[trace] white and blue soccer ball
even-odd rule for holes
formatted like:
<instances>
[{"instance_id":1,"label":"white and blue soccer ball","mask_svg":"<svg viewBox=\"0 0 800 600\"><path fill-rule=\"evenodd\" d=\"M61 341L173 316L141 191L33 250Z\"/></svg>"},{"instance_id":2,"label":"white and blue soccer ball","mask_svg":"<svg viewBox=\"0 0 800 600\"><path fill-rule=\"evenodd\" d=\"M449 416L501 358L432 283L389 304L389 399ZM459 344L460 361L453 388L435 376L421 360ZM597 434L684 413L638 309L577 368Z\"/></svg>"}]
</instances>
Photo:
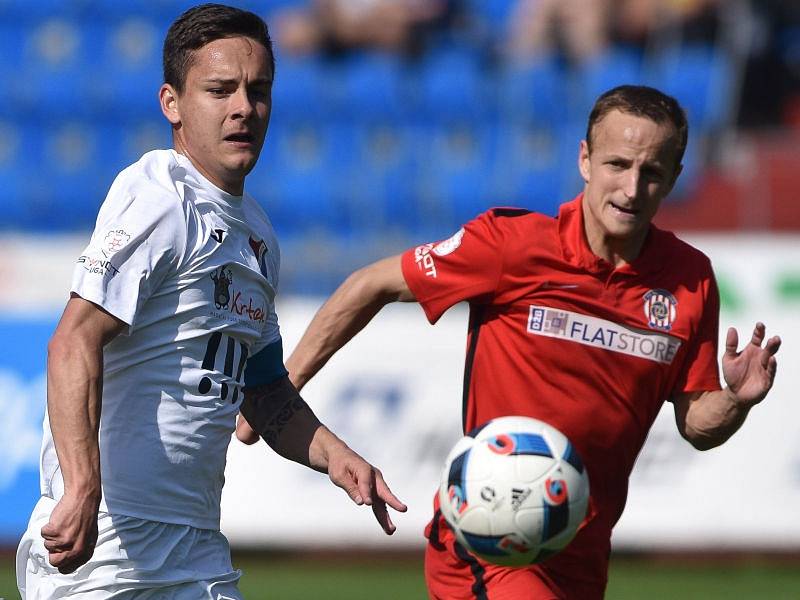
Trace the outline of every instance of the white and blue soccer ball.
<instances>
[{"instance_id":1,"label":"white and blue soccer ball","mask_svg":"<svg viewBox=\"0 0 800 600\"><path fill-rule=\"evenodd\" d=\"M564 549L574 537L587 512L589 497L589 482L585 467L572 444L560 431L542 421L527 417L509 416L492 420L460 439L448 455L439 490L440 510L459 541L468 551L486 561L503 566L521 566L540 562Z\"/></svg>"}]
</instances>

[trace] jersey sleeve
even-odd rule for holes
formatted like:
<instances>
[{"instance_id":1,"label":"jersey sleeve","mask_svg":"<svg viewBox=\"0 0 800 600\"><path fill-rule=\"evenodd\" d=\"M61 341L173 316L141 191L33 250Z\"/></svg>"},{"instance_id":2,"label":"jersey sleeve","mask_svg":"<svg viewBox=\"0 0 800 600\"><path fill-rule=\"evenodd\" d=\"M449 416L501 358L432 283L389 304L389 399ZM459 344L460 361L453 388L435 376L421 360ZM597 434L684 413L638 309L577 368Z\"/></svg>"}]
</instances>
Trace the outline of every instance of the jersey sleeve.
<instances>
[{"instance_id":1,"label":"jersey sleeve","mask_svg":"<svg viewBox=\"0 0 800 600\"><path fill-rule=\"evenodd\" d=\"M134 325L139 310L171 270L177 267L186 239L186 224L180 202L163 191L142 189L135 191L118 180L112 187L98 214L96 225L89 244L78 259L73 275L71 291L83 298L96 304L129 325Z\"/></svg>"},{"instance_id":2,"label":"jersey sleeve","mask_svg":"<svg viewBox=\"0 0 800 600\"><path fill-rule=\"evenodd\" d=\"M718 357L719 323L719 311L720 305L719 292L713 272L702 283L704 298L702 315L696 332L686 355L683 368L677 380L672 394L686 392L709 391L721 389L720 383Z\"/></svg>"},{"instance_id":3,"label":"jersey sleeve","mask_svg":"<svg viewBox=\"0 0 800 600\"><path fill-rule=\"evenodd\" d=\"M410 289L422 307L429 321L434 324L447 309L461 301L490 303L497 290L503 268L503 236L490 210L470 222L448 239L437 243L427 243L408 250L401 257L403 275Z\"/></svg>"}]
</instances>

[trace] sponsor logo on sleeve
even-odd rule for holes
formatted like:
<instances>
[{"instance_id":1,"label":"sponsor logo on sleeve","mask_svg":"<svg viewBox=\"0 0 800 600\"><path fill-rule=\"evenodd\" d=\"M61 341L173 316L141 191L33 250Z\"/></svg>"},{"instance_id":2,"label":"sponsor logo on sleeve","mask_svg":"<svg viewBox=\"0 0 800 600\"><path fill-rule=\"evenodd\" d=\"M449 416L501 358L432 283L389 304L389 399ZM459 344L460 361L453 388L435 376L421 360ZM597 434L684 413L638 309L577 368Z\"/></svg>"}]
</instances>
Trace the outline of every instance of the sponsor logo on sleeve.
<instances>
[{"instance_id":1,"label":"sponsor logo on sleeve","mask_svg":"<svg viewBox=\"0 0 800 600\"><path fill-rule=\"evenodd\" d=\"M560 339L665 364L671 364L681 345L681 341L667 334L632 329L614 322L570 311L530 305L527 331L531 334Z\"/></svg>"},{"instance_id":2,"label":"sponsor logo on sleeve","mask_svg":"<svg viewBox=\"0 0 800 600\"><path fill-rule=\"evenodd\" d=\"M88 273L112 278L119 273L119 269L112 264L111 261L106 258L102 259L96 258L87 255L83 255L78 258L77 263L83 267Z\"/></svg>"},{"instance_id":3,"label":"sponsor logo on sleeve","mask_svg":"<svg viewBox=\"0 0 800 600\"><path fill-rule=\"evenodd\" d=\"M460 247L464 233L464 229L462 228L452 236L433 247L433 253L439 256L445 256L453 252Z\"/></svg>"},{"instance_id":4,"label":"sponsor logo on sleeve","mask_svg":"<svg viewBox=\"0 0 800 600\"><path fill-rule=\"evenodd\" d=\"M431 255L431 251L434 245L429 243L417 247L414 252L415 257L415 261L418 267L419 268L424 271L425 275L433 278L437 278L437 272L433 256Z\"/></svg>"},{"instance_id":5,"label":"sponsor logo on sleeve","mask_svg":"<svg viewBox=\"0 0 800 600\"><path fill-rule=\"evenodd\" d=\"M648 324L651 328L669 331L676 318L676 308L678 303L674 296L668 291L663 289L652 289L643 296L645 317L648 319Z\"/></svg>"}]
</instances>

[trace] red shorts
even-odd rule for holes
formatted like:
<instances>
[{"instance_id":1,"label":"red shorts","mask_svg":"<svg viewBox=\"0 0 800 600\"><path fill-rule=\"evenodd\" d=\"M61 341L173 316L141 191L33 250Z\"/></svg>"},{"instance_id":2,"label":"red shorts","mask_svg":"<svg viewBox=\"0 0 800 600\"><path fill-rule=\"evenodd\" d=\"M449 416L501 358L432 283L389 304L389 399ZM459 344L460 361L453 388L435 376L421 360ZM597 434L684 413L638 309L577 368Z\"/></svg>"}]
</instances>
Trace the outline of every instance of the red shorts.
<instances>
[{"instance_id":1,"label":"red shorts","mask_svg":"<svg viewBox=\"0 0 800 600\"><path fill-rule=\"evenodd\" d=\"M606 581L584 581L563 575L548 565L552 560L540 564L515 568L496 566L481 560L468 553L458 542L438 510L426 533L429 541L426 549L425 560L425 576L430 598L436 600L603 600Z\"/></svg>"}]
</instances>

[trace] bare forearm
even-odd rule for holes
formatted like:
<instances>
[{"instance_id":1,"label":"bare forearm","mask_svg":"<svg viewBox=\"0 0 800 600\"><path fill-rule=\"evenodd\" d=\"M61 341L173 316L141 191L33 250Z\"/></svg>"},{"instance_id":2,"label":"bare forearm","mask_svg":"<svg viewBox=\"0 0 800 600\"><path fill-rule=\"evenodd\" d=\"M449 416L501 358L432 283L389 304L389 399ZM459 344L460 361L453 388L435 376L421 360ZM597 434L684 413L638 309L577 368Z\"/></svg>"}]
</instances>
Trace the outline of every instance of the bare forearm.
<instances>
[{"instance_id":1,"label":"bare forearm","mask_svg":"<svg viewBox=\"0 0 800 600\"><path fill-rule=\"evenodd\" d=\"M286 362L286 367L295 386L300 389L324 366L331 357L370 322L383 306L391 302L414 300L402 277L399 257L390 257L354 273L343 283L316 314L297 346Z\"/></svg>"},{"instance_id":2,"label":"bare forearm","mask_svg":"<svg viewBox=\"0 0 800 600\"><path fill-rule=\"evenodd\" d=\"M49 421L63 477L66 492L99 499L100 493L100 463L98 437L102 390L102 349L83 344L78 340L67 339L63 336L56 336L51 340L48 350L48 373L47 388Z\"/></svg>"},{"instance_id":3,"label":"bare forearm","mask_svg":"<svg viewBox=\"0 0 800 600\"><path fill-rule=\"evenodd\" d=\"M728 387L722 390L705 392L689 404L686 414L684 436L697 448L703 450L713 448L720 445L726 441L739 429L746 419L751 406L744 406L737 402Z\"/></svg>"},{"instance_id":4,"label":"bare forearm","mask_svg":"<svg viewBox=\"0 0 800 600\"><path fill-rule=\"evenodd\" d=\"M245 399L240 410L249 423L276 452L286 458L322 472L327 472L327 457L332 447L343 443L321 423L286 377L271 384L245 389Z\"/></svg>"}]
</instances>

